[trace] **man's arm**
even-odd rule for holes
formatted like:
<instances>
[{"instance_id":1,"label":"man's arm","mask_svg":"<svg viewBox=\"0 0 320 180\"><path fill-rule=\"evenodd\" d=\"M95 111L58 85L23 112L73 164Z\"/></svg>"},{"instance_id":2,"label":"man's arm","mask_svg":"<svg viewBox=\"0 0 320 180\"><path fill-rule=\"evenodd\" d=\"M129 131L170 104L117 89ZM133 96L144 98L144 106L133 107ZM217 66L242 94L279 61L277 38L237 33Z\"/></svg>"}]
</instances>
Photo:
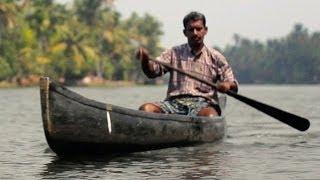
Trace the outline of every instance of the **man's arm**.
<instances>
[{"instance_id":1,"label":"man's arm","mask_svg":"<svg viewBox=\"0 0 320 180\"><path fill-rule=\"evenodd\" d=\"M228 91L228 90L232 91L236 93L238 92L238 83L234 75L231 67L224 56L219 52L215 50L213 53L217 59L218 63L217 63L220 70L219 69L220 74L220 78L217 84L217 90L224 93Z\"/></svg>"},{"instance_id":2,"label":"man's arm","mask_svg":"<svg viewBox=\"0 0 320 180\"><path fill-rule=\"evenodd\" d=\"M238 92L238 86L236 82L232 81L230 82L221 82L217 83L217 90L224 93L228 91L228 90L232 91L236 93Z\"/></svg>"},{"instance_id":3,"label":"man's arm","mask_svg":"<svg viewBox=\"0 0 320 180\"><path fill-rule=\"evenodd\" d=\"M144 73L148 78L154 78L158 76L155 72L154 65L154 63L150 61L149 60L149 55L148 51L144 48L140 47L138 50L138 51L136 55L137 59L140 59L141 61L141 66Z\"/></svg>"}]
</instances>

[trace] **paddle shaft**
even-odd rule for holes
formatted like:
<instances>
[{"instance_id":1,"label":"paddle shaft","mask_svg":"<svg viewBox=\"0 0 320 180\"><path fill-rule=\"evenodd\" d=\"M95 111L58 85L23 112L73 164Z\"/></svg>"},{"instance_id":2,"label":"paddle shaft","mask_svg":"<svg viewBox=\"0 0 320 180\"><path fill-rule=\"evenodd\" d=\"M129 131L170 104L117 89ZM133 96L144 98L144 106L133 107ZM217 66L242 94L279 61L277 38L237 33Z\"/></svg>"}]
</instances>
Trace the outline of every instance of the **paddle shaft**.
<instances>
[{"instance_id":1,"label":"paddle shaft","mask_svg":"<svg viewBox=\"0 0 320 180\"><path fill-rule=\"evenodd\" d=\"M228 90L226 94L262 112L280 121L300 131L305 131L310 127L310 123L308 119L304 118L288 112L279 109L261 102L252 99L236 93L232 91ZM171 69L185 75L197 80L210 86L216 88L217 86L215 83L205 80L201 78L196 75L189 72L187 72L179 68L174 67L166 63L159 61L155 59L149 58L149 61L152 61L161 65L169 69Z\"/></svg>"}]
</instances>

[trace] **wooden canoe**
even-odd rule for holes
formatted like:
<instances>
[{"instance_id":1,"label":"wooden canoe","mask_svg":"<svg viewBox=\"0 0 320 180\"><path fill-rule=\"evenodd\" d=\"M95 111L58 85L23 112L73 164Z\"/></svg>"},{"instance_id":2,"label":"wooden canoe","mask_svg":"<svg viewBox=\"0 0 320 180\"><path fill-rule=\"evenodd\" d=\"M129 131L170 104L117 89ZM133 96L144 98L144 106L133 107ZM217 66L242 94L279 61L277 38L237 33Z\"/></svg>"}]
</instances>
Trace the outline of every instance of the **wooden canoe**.
<instances>
[{"instance_id":1,"label":"wooden canoe","mask_svg":"<svg viewBox=\"0 0 320 180\"><path fill-rule=\"evenodd\" d=\"M84 97L51 80L47 77L40 78L40 87L41 103L43 126L46 138L50 148L60 156L83 153L88 154L107 154L142 151L170 147L192 145L201 143L214 142L220 140L224 137L226 124L224 115L215 118L199 117L194 117L172 114L167 114L147 113L142 111L125 108L110 104L98 102ZM225 102L225 97L220 99L220 106L224 112Z\"/></svg>"}]
</instances>

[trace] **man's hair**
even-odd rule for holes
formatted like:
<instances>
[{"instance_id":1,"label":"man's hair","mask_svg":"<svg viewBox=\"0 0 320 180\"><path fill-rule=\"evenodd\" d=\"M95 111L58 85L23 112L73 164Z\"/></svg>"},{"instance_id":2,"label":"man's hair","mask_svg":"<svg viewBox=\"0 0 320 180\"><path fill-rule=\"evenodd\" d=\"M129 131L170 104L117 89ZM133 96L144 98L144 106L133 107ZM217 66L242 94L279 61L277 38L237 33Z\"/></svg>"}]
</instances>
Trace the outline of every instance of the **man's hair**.
<instances>
[{"instance_id":1,"label":"man's hair","mask_svg":"<svg viewBox=\"0 0 320 180\"><path fill-rule=\"evenodd\" d=\"M185 29L189 21L190 21L202 20L204 26L206 27L206 20L205 16L201 13L195 11L191 12L184 17L183 22L184 27Z\"/></svg>"}]
</instances>

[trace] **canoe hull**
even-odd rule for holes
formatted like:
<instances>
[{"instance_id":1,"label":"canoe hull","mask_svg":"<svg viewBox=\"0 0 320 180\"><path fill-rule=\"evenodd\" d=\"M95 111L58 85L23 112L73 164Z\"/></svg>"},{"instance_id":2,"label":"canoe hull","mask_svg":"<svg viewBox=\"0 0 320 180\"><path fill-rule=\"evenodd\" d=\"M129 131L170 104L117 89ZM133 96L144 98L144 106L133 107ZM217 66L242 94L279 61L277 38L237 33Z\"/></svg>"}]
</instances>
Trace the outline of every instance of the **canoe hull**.
<instances>
[{"instance_id":1,"label":"canoe hull","mask_svg":"<svg viewBox=\"0 0 320 180\"><path fill-rule=\"evenodd\" d=\"M90 153L107 154L148 150L176 146L182 146L208 142L218 141L224 137L226 124L224 116L215 118L193 117L178 115L173 115L150 113L125 108L88 99L60 85L50 81L49 78L41 78L40 83L41 104L42 112L43 125L47 141L51 149L59 155L63 155L79 153Z\"/></svg>"}]
</instances>

